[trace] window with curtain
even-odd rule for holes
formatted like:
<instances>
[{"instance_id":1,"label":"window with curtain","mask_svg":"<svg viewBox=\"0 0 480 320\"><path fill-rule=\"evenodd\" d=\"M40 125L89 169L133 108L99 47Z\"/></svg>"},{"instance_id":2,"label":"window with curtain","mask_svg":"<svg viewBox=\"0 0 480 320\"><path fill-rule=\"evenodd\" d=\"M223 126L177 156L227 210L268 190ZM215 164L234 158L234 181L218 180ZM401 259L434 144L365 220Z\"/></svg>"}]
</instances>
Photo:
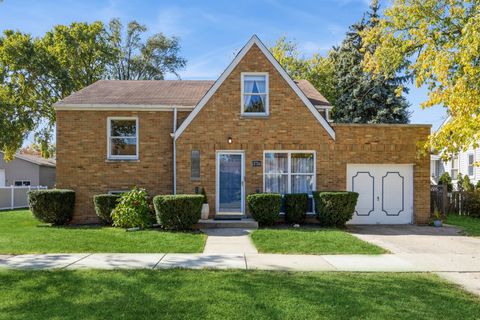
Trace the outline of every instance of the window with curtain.
<instances>
[{"instance_id":1,"label":"window with curtain","mask_svg":"<svg viewBox=\"0 0 480 320\"><path fill-rule=\"evenodd\" d=\"M311 195L314 188L315 175L314 168L314 154L310 152L267 152L265 155L265 182L264 191L284 194L289 193L307 193Z\"/></svg>"},{"instance_id":2,"label":"window with curtain","mask_svg":"<svg viewBox=\"0 0 480 320\"><path fill-rule=\"evenodd\" d=\"M268 74L259 74L255 73L253 74L243 73L242 76L242 114L247 115L268 115Z\"/></svg>"},{"instance_id":3,"label":"window with curtain","mask_svg":"<svg viewBox=\"0 0 480 320\"><path fill-rule=\"evenodd\" d=\"M191 179L200 179L200 151L198 150L192 150L191 153Z\"/></svg>"}]
</instances>

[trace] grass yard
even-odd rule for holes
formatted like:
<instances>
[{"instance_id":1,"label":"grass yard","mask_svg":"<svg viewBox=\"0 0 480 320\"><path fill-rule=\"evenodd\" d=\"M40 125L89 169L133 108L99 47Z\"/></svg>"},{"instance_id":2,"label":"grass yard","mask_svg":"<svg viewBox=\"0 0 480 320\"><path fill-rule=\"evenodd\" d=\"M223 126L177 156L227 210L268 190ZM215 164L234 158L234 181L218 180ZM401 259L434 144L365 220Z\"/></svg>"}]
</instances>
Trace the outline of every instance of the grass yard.
<instances>
[{"instance_id":1,"label":"grass yard","mask_svg":"<svg viewBox=\"0 0 480 320\"><path fill-rule=\"evenodd\" d=\"M302 229L260 229L255 231L250 235L259 252L264 253L304 254L381 254L387 252L384 249L359 239L342 230L326 228L321 229L317 228L306 228Z\"/></svg>"},{"instance_id":2,"label":"grass yard","mask_svg":"<svg viewBox=\"0 0 480 320\"><path fill-rule=\"evenodd\" d=\"M462 216L454 214L449 214L444 221L444 223L461 227L464 231L466 235L471 236L480 236L480 218L475 218L468 216Z\"/></svg>"},{"instance_id":3,"label":"grass yard","mask_svg":"<svg viewBox=\"0 0 480 320\"><path fill-rule=\"evenodd\" d=\"M0 319L149 319L153 318L170 319L408 319L477 319L480 314L480 299L467 293L431 274L395 273L301 273L242 271L212 271L171 269L159 271L146 270L114 271L28 271L0 270Z\"/></svg>"},{"instance_id":4,"label":"grass yard","mask_svg":"<svg viewBox=\"0 0 480 320\"><path fill-rule=\"evenodd\" d=\"M207 235L200 233L176 232L169 232L151 229L142 231L130 232L118 228L94 226L68 227L53 227L44 225L33 217L29 210L16 210L14 211L0 211L0 253L7 254L42 253L72 253L95 252L128 253L132 252L145 253L165 253L172 252L185 253L202 252L206 241Z\"/></svg>"}]
</instances>

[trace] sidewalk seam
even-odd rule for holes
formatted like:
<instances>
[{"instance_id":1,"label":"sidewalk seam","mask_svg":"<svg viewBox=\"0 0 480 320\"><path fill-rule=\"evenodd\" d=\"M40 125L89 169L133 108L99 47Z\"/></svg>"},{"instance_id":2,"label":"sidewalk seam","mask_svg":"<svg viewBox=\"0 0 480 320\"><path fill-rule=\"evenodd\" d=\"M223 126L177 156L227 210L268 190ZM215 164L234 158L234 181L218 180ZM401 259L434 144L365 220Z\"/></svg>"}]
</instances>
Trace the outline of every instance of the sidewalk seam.
<instances>
[{"instance_id":1,"label":"sidewalk seam","mask_svg":"<svg viewBox=\"0 0 480 320\"><path fill-rule=\"evenodd\" d=\"M91 254L88 254L85 256L69 264L59 269L65 269L70 266L86 258L91 256L92 254L93 256L93 253L89 253Z\"/></svg>"},{"instance_id":2,"label":"sidewalk seam","mask_svg":"<svg viewBox=\"0 0 480 320\"><path fill-rule=\"evenodd\" d=\"M163 259L167 254L168 253L164 253L162 256L152 268L153 271Z\"/></svg>"}]
</instances>

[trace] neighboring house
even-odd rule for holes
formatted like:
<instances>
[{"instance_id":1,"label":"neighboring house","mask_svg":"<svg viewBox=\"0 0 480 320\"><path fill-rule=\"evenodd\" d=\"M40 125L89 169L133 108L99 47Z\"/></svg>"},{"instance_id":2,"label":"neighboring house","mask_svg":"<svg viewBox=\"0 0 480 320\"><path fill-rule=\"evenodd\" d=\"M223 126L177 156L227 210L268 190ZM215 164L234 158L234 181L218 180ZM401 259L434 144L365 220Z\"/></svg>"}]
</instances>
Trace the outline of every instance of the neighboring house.
<instances>
[{"instance_id":1,"label":"neighboring house","mask_svg":"<svg viewBox=\"0 0 480 320\"><path fill-rule=\"evenodd\" d=\"M48 188L53 188L55 184L55 168L56 164L54 159L45 159L39 156L27 154L16 154L13 160L7 162L4 160L4 156L2 152L0 152L0 187L11 186L48 186Z\"/></svg>"},{"instance_id":2,"label":"neighboring house","mask_svg":"<svg viewBox=\"0 0 480 320\"><path fill-rule=\"evenodd\" d=\"M480 161L480 148L469 147L468 150L461 152L454 156L448 161L444 162L439 155L431 155L431 180L432 184L438 184L439 177L445 172L448 172L452 180L454 188L456 188L458 175L467 176L474 185L480 180L480 168L474 165L475 163ZM442 125L442 126L450 120L448 117Z\"/></svg>"},{"instance_id":3,"label":"neighboring house","mask_svg":"<svg viewBox=\"0 0 480 320\"><path fill-rule=\"evenodd\" d=\"M151 195L193 193L205 187L209 201L211 218L239 218L249 214L246 208L246 195L258 192L294 193L305 192L311 196L313 190L351 190L359 192L360 196L352 223L375 224L390 224L427 223L430 215L429 157L417 158L417 142L426 140L430 132L430 125L351 124L328 123L329 104L307 80L293 81L257 37L253 36L216 81L99 81L55 104L57 124L57 187L76 190L75 224L98 222L91 199L95 194L127 190L134 186L144 187ZM314 206L310 200L310 212Z\"/></svg>"}]
</instances>

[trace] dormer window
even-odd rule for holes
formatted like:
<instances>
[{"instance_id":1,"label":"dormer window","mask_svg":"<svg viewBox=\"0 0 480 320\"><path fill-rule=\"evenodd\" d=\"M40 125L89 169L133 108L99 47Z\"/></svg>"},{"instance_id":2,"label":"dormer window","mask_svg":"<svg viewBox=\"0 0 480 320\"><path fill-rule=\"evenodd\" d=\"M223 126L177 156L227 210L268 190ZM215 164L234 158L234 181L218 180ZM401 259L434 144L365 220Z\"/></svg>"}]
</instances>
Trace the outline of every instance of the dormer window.
<instances>
[{"instance_id":1,"label":"dormer window","mask_svg":"<svg viewBox=\"0 0 480 320\"><path fill-rule=\"evenodd\" d=\"M241 114L245 116L267 116L269 112L268 81L268 73L260 72L254 73L242 73L241 78Z\"/></svg>"}]
</instances>

